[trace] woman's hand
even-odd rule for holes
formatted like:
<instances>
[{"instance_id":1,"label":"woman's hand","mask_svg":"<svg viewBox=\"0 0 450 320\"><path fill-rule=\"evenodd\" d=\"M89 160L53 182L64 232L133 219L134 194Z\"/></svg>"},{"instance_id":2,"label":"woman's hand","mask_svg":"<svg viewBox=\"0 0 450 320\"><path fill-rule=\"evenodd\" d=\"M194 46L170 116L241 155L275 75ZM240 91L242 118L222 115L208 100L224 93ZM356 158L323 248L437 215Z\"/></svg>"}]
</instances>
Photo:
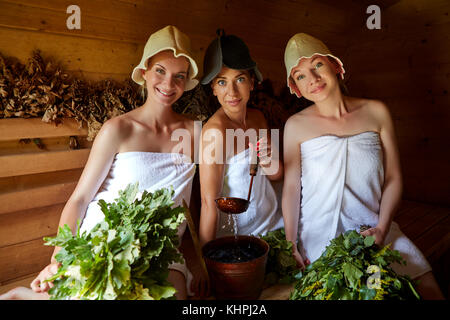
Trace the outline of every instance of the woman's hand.
<instances>
[{"instance_id":1,"label":"woman's hand","mask_svg":"<svg viewBox=\"0 0 450 320\"><path fill-rule=\"evenodd\" d=\"M283 164L278 158L277 150L273 151L270 141L266 140L268 139L264 137L257 141L256 146L249 142L249 147L252 153L256 151L256 155L258 158L259 165L267 176L269 180L276 181L282 178L284 173ZM253 160L253 154L252 157Z\"/></svg>"},{"instance_id":2,"label":"woman's hand","mask_svg":"<svg viewBox=\"0 0 450 320\"><path fill-rule=\"evenodd\" d=\"M310 264L310 262L308 258L304 259L296 247L297 246L294 246L293 251L293 255L297 263L297 267L299 268L303 271L306 267L306 266Z\"/></svg>"},{"instance_id":3,"label":"woman's hand","mask_svg":"<svg viewBox=\"0 0 450 320\"><path fill-rule=\"evenodd\" d=\"M256 146L255 146L251 143L249 143L249 146L252 151L256 151L257 152L257 156L259 159L259 165L263 167L269 166L271 162L272 158L272 152L271 147L268 143L266 138L261 138L261 139L257 141Z\"/></svg>"},{"instance_id":4,"label":"woman's hand","mask_svg":"<svg viewBox=\"0 0 450 320\"><path fill-rule=\"evenodd\" d=\"M60 263L56 262L52 262L43 269L36 278L32 281L30 287L31 285L32 290L39 293L46 292L51 288L53 287L53 283L51 282L45 282L45 280L51 277L56 274L60 265Z\"/></svg>"},{"instance_id":5,"label":"woman's hand","mask_svg":"<svg viewBox=\"0 0 450 320\"><path fill-rule=\"evenodd\" d=\"M375 244L379 246L381 246L385 243L384 242L386 236L386 232L384 232L381 228L377 226L378 227L370 228L360 233L361 235L366 236L374 236L375 238Z\"/></svg>"},{"instance_id":6,"label":"woman's hand","mask_svg":"<svg viewBox=\"0 0 450 320\"><path fill-rule=\"evenodd\" d=\"M196 298L197 297L201 298L208 297L210 294L210 285L208 277L205 273L200 267L198 270L191 270L191 271L193 275L193 279L191 283L191 289L194 293Z\"/></svg>"}]
</instances>

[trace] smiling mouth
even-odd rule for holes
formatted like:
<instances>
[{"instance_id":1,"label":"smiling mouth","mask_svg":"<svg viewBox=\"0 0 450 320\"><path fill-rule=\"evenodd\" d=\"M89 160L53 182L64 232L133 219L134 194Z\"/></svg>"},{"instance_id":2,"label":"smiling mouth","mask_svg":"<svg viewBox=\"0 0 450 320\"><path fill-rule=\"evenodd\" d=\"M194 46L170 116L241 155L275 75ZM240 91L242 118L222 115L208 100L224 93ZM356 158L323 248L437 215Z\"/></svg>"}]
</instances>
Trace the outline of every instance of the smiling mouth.
<instances>
[{"instance_id":1,"label":"smiling mouth","mask_svg":"<svg viewBox=\"0 0 450 320\"><path fill-rule=\"evenodd\" d=\"M324 85L321 85L317 87L313 90L312 89L311 93L314 93L312 94L320 92L325 88L326 84L322 84Z\"/></svg>"},{"instance_id":2,"label":"smiling mouth","mask_svg":"<svg viewBox=\"0 0 450 320\"><path fill-rule=\"evenodd\" d=\"M242 99L234 99L236 100L227 101L227 104L232 105L234 106L239 104L241 100Z\"/></svg>"},{"instance_id":3,"label":"smiling mouth","mask_svg":"<svg viewBox=\"0 0 450 320\"><path fill-rule=\"evenodd\" d=\"M158 88L155 89L165 97L170 97L174 95L176 93L174 92L167 92L162 90Z\"/></svg>"}]
</instances>

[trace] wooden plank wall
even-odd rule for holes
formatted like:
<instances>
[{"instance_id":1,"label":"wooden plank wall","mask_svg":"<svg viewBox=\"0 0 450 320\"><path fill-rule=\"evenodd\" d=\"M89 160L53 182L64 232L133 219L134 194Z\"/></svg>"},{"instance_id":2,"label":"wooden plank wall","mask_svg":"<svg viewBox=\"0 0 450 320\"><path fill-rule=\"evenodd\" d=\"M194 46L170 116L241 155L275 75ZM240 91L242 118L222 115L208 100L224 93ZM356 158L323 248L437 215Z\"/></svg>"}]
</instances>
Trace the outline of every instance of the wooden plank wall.
<instances>
[{"instance_id":1,"label":"wooden plank wall","mask_svg":"<svg viewBox=\"0 0 450 320\"><path fill-rule=\"evenodd\" d=\"M336 40L336 36L345 30L349 21L345 8L335 8L329 4L316 3L310 7L311 1L258 1L258 5L249 0L238 1L220 0L211 1L197 0L190 1L174 0L95 0L80 0L75 2L67 0L0 0L0 51L2 55L16 57L24 63L30 58L33 50L39 49L42 56L61 63L63 68L72 74L94 81L109 78L120 81L128 79L134 66L139 63L143 48L151 33L169 24L174 24L190 36L199 66L202 72L202 56L208 44L214 38L217 27L225 28L227 33L235 33L245 40L265 77L272 79L277 87L284 85L284 68L282 59L285 45L290 36L297 31L314 30L318 36L334 39L333 44L342 51L346 44ZM47 129L30 134L31 122L13 122L0 121L1 144L0 149L0 200L2 204L0 211L0 286L25 278L41 270L48 263L52 248L42 246L42 237L55 234L61 211L81 172L80 162L84 161L89 149L66 151L68 137L64 134L45 136ZM81 12L81 30L69 30L65 24L70 14L66 13L67 7L73 4L79 5ZM45 152L39 149L33 144L19 144L19 139L40 137L49 150ZM317 21L326 12L332 14L327 24L322 24ZM16 171L9 171L12 165ZM59 168L51 168L58 163ZM25 127L25 133L19 133Z\"/></svg>"},{"instance_id":2,"label":"wooden plank wall","mask_svg":"<svg viewBox=\"0 0 450 320\"><path fill-rule=\"evenodd\" d=\"M121 0L82 0L75 2L81 8L81 30L67 30L66 21L69 16L66 12L67 7L74 2L69 0L44 0L40 1L26 0L0 0L0 49L2 54L15 56L24 61L29 58L33 49L39 48L44 56L54 57L63 63L67 70L77 73L94 80L109 77L120 80L128 78L134 66L138 64L146 41L151 33L169 24L173 24L189 35L201 67L203 53L209 43L214 37L217 27L225 28L226 32L237 34L247 42L253 55L265 77L272 79L279 84L284 84L285 75L283 60L284 49L288 39L296 32L314 32L317 36L325 38L339 51L343 52L346 44L337 37L347 30L354 13L347 8L315 1L263 0L259 1L245 0L236 1L224 0L207 1L203 0L192 0L188 2L180 0ZM327 14L327 24L321 23L320 18ZM349 6L356 7L349 0Z\"/></svg>"},{"instance_id":3,"label":"wooden plank wall","mask_svg":"<svg viewBox=\"0 0 450 320\"><path fill-rule=\"evenodd\" d=\"M53 250L52 247L43 246L43 237L56 235L60 215L65 203L73 191L80 176L89 154L91 143L86 140L87 134L87 128L80 128L74 119L65 119L62 125L47 124L38 119L0 119L0 204L0 270L0 286L25 277L40 270L48 263ZM77 139L80 149L74 149L70 147L70 139Z\"/></svg>"},{"instance_id":4,"label":"wooden plank wall","mask_svg":"<svg viewBox=\"0 0 450 320\"><path fill-rule=\"evenodd\" d=\"M408 199L450 206L450 101L449 97L450 85L450 2L445 0L428 1L420 0L401 0L381 10L381 30L369 30L363 27L366 21L360 21L361 27L354 31L349 39L344 61L347 66L349 87L352 95L379 99L387 103L394 119L399 146L404 179L404 196Z\"/></svg>"},{"instance_id":5,"label":"wooden plank wall","mask_svg":"<svg viewBox=\"0 0 450 320\"><path fill-rule=\"evenodd\" d=\"M76 76L95 81L108 78L120 81L128 79L134 66L139 63L143 48L151 33L169 24L175 25L190 36L199 66L202 72L202 56L208 44L215 36L216 29L220 27L243 38L248 44L253 55L265 77L273 80L277 87L284 85L284 67L282 58L286 42L293 33L300 31L314 32L319 36L329 38L337 49L343 51L345 44L337 39L338 34L346 30L349 20L345 9L314 1L314 6L309 5L313 1L260 1L242 0L238 1L220 0L209 1L199 0L184 1L180 0L81 0L74 2L70 0L0 0L0 53L5 56L13 56L26 63L35 49L39 49L42 56L60 63L64 69ZM52 248L42 246L42 237L55 234L60 214L81 173L81 164L87 156L89 149L67 151L68 135L40 122L7 119L0 121L0 222L0 286L25 279L38 272L48 263ZM67 7L73 4L79 5L81 12L81 30L69 30L65 24L70 14L66 13ZM20 144L20 139L39 137L48 150L39 150L35 144ZM330 18L327 24L320 23L318 18L329 12ZM75 134L74 128L69 128L69 135Z\"/></svg>"},{"instance_id":6,"label":"wooden plank wall","mask_svg":"<svg viewBox=\"0 0 450 320\"><path fill-rule=\"evenodd\" d=\"M3 56L15 56L25 63L34 49L40 49L42 56L55 59L68 71L92 81L110 78L121 81L128 78L135 65L139 62L144 45L151 33L169 24L174 24L190 36L201 71L203 53L219 27L244 39L247 43L264 76L272 80L276 90L285 86L284 49L289 37L298 32L309 33L323 40L337 56L343 57L347 72L347 82L352 95L383 99L390 106L395 120L399 141L405 180L405 196L409 199L450 205L449 136L448 80L450 75L449 58L449 1L401 0L382 1L382 30L368 30L365 25L368 16L365 12L370 1L341 0L337 6L332 0L188 0L80 0L75 2L81 8L81 30L68 30L66 26L67 8L74 1L64 0L0 0L0 51ZM0 160L19 164L14 175L3 169L0 179L0 232L0 286L38 272L48 261L50 249L42 246L42 237L54 234L63 205L81 173L79 165L87 155L87 150L67 151L67 133L46 137L42 131L8 136L7 122L0 122ZM44 156L35 144L20 144L19 139L40 137L52 157ZM77 154L77 160L68 167L52 168L63 160L47 166L47 159L73 159L70 155ZM20 128L22 124L16 123L14 128Z\"/></svg>"}]
</instances>

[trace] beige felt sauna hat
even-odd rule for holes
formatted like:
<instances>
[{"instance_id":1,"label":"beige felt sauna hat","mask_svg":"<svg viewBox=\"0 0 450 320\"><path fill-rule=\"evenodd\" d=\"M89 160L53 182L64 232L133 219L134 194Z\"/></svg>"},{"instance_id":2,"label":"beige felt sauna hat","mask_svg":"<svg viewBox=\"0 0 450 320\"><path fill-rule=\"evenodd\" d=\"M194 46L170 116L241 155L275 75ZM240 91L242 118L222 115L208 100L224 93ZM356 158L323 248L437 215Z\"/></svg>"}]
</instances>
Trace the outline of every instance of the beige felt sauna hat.
<instances>
[{"instance_id":1,"label":"beige felt sauna hat","mask_svg":"<svg viewBox=\"0 0 450 320\"><path fill-rule=\"evenodd\" d=\"M198 71L198 67L191 50L190 39L176 27L170 25L157 31L150 36L144 48L143 56L139 65L135 67L132 73L132 78L138 85L143 85L145 81L144 81L141 70L147 70L148 64L148 59L156 54L165 50L172 50L175 57L183 56L187 58L190 63L189 78L186 83L185 91L191 90L198 84L198 80L194 79L197 75Z\"/></svg>"},{"instance_id":2,"label":"beige felt sauna hat","mask_svg":"<svg viewBox=\"0 0 450 320\"><path fill-rule=\"evenodd\" d=\"M300 99L301 94L297 87L290 76L292 69L298 65L299 61L303 58L309 58L315 55L329 56L335 59L340 67L339 74L343 80L345 71L343 67L343 64L340 59L333 55L323 42L305 33L298 33L292 37L288 42L285 51L284 58L287 75L287 84L290 90L291 94L296 94Z\"/></svg>"}]
</instances>

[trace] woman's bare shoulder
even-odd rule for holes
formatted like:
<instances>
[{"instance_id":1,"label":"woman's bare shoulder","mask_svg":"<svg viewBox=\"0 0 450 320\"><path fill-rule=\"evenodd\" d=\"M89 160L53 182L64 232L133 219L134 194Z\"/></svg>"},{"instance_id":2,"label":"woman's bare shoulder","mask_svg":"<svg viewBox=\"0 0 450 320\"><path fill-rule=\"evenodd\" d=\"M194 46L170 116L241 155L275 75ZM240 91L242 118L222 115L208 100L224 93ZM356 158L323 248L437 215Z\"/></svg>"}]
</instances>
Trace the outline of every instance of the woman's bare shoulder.
<instances>
[{"instance_id":1,"label":"woman's bare shoulder","mask_svg":"<svg viewBox=\"0 0 450 320\"><path fill-rule=\"evenodd\" d=\"M222 131L225 131L226 126L225 124L227 120L223 112L222 113L220 109L214 113L207 121L203 126L202 130L214 129Z\"/></svg>"},{"instance_id":2,"label":"woman's bare shoulder","mask_svg":"<svg viewBox=\"0 0 450 320\"><path fill-rule=\"evenodd\" d=\"M351 98L351 105L353 106L354 110L358 110L360 112L364 115L366 119L370 119L380 129L377 131L380 131L387 126L391 126L392 122L392 118L388 107L383 101L375 99L355 98Z\"/></svg>"},{"instance_id":3,"label":"woman's bare shoulder","mask_svg":"<svg viewBox=\"0 0 450 320\"><path fill-rule=\"evenodd\" d=\"M370 111L382 117L386 117L389 116L390 112L388 107L384 101L378 100L372 99L374 100L367 100L367 106Z\"/></svg>"},{"instance_id":4,"label":"woman's bare shoulder","mask_svg":"<svg viewBox=\"0 0 450 320\"><path fill-rule=\"evenodd\" d=\"M116 149L119 150L121 145L131 137L135 132L136 134L136 129L140 124L131 116L126 113L121 115L111 118L104 122L102 126L95 139L103 144L107 144Z\"/></svg>"},{"instance_id":5,"label":"woman's bare shoulder","mask_svg":"<svg viewBox=\"0 0 450 320\"><path fill-rule=\"evenodd\" d=\"M314 117L316 111L315 105L312 105L290 116L286 122L286 125L290 124L291 126L294 125L298 125L308 120L309 118Z\"/></svg>"},{"instance_id":6,"label":"woman's bare shoulder","mask_svg":"<svg viewBox=\"0 0 450 320\"><path fill-rule=\"evenodd\" d=\"M249 122L250 127L253 127L259 129L265 128L266 130L268 126L268 124L267 120L262 110L255 108L247 108L247 115Z\"/></svg>"},{"instance_id":7,"label":"woman's bare shoulder","mask_svg":"<svg viewBox=\"0 0 450 320\"><path fill-rule=\"evenodd\" d=\"M284 131L284 139L291 143L295 142L295 144L302 143L300 142L304 141L307 135L310 130L311 122L311 118L313 116L310 110L305 111L305 109L289 117L285 124Z\"/></svg>"},{"instance_id":8,"label":"woman's bare shoulder","mask_svg":"<svg viewBox=\"0 0 450 320\"><path fill-rule=\"evenodd\" d=\"M375 99L360 98L352 97L346 97L347 102L351 105L353 109L360 109L364 111L364 112L377 113L385 113L389 111L387 106L383 101Z\"/></svg>"},{"instance_id":9,"label":"woman's bare shoulder","mask_svg":"<svg viewBox=\"0 0 450 320\"><path fill-rule=\"evenodd\" d=\"M195 124L196 119L195 118L193 115L177 114L176 125L177 128L181 128L189 130L191 132L193 132Z\"/></svg>"},{"instance_id":10,"label":"woman's bare shoulder","mask_svg":"<svg viewBox=\"0 0 450 320\"><path fill-rule=\"evenodd\" d=\"M135 121L127 114L124 114L117 116L107 120L102 126L101 130L107 131L109 135L114 135L115 137L127 135L128 132L131 131Z\"/></svg>"}]
</instances>

